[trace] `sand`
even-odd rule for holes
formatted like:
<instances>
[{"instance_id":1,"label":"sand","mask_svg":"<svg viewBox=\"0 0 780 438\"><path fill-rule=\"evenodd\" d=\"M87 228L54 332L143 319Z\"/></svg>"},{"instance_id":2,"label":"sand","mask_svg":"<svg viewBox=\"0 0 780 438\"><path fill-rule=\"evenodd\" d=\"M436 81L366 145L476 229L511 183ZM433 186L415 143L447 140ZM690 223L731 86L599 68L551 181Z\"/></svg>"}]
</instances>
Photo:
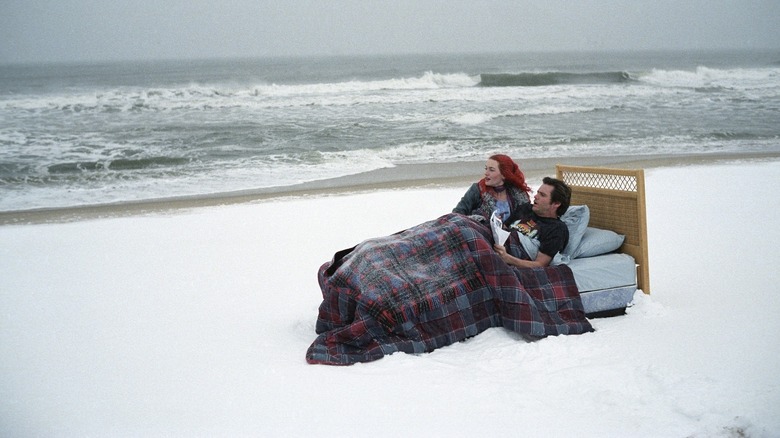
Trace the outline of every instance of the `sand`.
<instances>
[{"instance_id":1,"label":"sand","mask_svg":"<svg viewBox=\"0 0 780 438\"><path fill-rule=\"evenodd\" d=\"M60 208L0 212L0 225L17 224L57 223L91 219L141 215L213 206L260 202L273 199L352 194L378 190L406 188L442 188L463 187L464 191L472 183L481 178L484 161L437 164L412 164L376 170L359 174L289 186L204 195ZM721 163L739 160L770 160L780 158L780 153L726 153L722 154L696 154L637 156L542 158L518 160L528 180L538 179L555 173L555 164L647 169L663 167Z\"/></svg>"}]
</instances>

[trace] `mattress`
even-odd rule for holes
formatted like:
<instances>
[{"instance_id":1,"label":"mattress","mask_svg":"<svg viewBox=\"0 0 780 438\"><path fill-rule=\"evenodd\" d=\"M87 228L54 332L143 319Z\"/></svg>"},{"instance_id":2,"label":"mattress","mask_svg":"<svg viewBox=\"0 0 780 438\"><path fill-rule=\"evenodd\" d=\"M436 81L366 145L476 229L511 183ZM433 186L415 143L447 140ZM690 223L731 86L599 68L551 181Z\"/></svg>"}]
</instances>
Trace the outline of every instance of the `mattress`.
<instances>
[{"instance_id":1,"label":"mattress","mask_svg":"<svg viewBox=\"0 0 780 438\"><path fill-rule=\"evenodd\" d=\"M591 315L614 311L620 314L631 301L636 290L636 264L634 258L626 254L612 253L594 257L580 258L569 261L568 265L572 269L582 300L586 314Z\"/></svg>"}]
</instances>

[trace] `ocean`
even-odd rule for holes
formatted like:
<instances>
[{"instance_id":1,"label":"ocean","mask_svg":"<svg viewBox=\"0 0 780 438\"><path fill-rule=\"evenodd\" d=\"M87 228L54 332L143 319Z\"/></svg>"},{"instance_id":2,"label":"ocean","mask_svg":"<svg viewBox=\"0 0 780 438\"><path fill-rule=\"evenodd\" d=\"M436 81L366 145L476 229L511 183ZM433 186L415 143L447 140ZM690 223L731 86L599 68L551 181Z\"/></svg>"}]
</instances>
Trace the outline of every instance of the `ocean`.
<instances>
[{"instance_id":1,"label":"ocean","mask_svg":"<svg viewBox=\"0 0 780 438\"><path fill-rule=\"evenodd\" d=\"M529 158L780 152L780 52L749 52L529 53L240 59L0 66L0 212L112 203L282 187L407 164L483 161L490 153L507 153L518 161Z\"/></svg>"}]
</instances>

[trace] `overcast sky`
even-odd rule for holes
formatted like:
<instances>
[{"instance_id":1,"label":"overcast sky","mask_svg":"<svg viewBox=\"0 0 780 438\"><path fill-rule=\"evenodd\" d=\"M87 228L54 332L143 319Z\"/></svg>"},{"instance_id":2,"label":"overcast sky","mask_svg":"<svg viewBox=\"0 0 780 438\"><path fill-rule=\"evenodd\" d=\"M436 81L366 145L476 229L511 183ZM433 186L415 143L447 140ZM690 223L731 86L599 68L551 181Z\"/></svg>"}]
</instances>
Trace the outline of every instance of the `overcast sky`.
<instances>
[{"instance_id":1,"label":"overcast sky","mask_svg":"<svg viewBox=\"0 0 780 438\"><path fill-rule=\"evenodd\" d=\"M273 56L282 55L529 51L558 50L780 48L780 0L651 0L449 0L386 0L51 0L0 0L0 63L52 61L81 61Z\"/></svg>"}]
</instances>

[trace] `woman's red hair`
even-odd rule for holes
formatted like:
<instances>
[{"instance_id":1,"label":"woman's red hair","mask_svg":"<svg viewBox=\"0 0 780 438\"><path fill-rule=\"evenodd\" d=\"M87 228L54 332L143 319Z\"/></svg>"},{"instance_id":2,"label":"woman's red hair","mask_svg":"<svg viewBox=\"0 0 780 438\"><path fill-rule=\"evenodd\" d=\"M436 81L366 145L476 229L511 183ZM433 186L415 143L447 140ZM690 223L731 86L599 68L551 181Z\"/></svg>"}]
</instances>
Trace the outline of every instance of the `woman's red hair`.
<instances>
[{"instance_id":1,"label":"woman's red hair","mask_svg":"<svg viewBox=\"0 0 780 438\"><path fill-rule=\"evenodd\" d=\"M519 167L509 156L502 154L497 154L489 157L489 159L497 162L499 170L505 181L516 187L522 191L530 194L530 188L527 186L523 172L519 168ZM484 179L480 185L484 187Z\"/></svg>"}]
</instances>

